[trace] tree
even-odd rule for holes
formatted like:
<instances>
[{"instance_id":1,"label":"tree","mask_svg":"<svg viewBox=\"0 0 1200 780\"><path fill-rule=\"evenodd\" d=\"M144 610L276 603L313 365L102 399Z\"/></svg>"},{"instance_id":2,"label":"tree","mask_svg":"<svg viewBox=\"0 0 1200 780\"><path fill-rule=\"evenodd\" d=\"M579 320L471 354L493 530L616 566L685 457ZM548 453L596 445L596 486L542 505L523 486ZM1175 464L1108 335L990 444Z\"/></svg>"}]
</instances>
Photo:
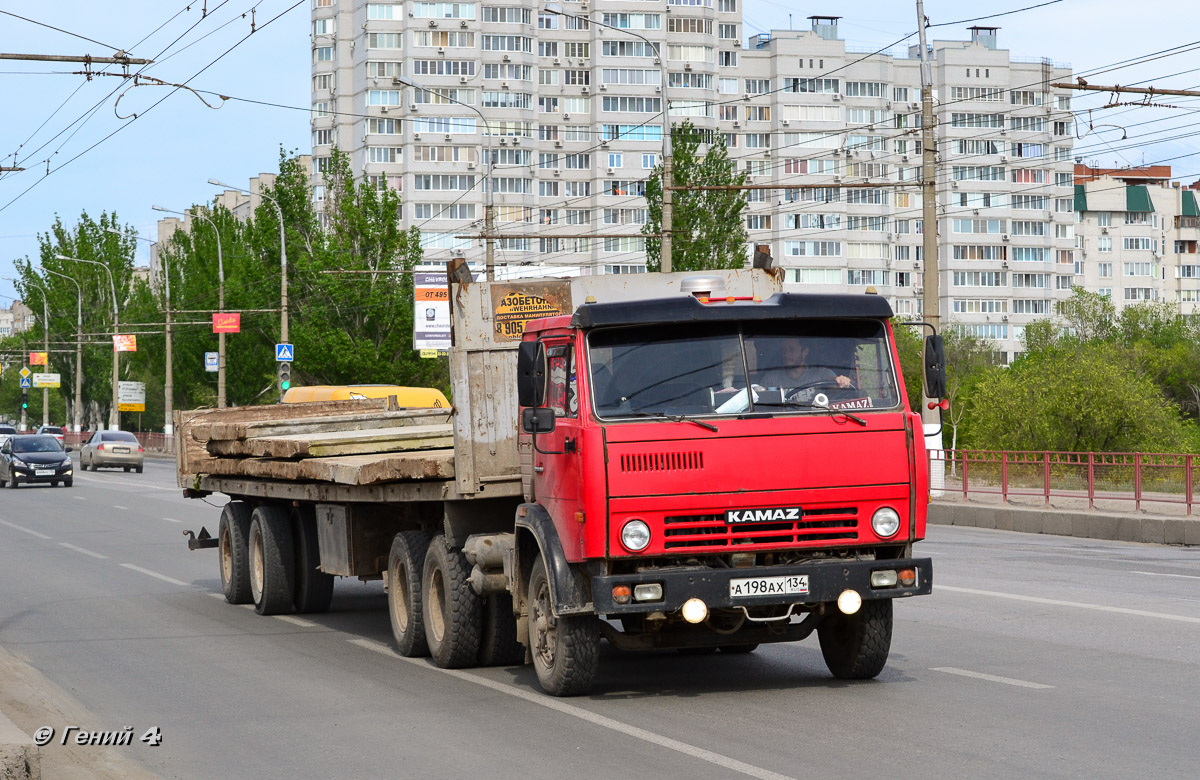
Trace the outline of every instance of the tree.
<instances>
[{"instance_id":1,"label":"tree","mask_svg":"<svg viewBox=\"0 0 1200 780\"><path fill-rule=\"evenodd\" d=\"M960 427L968 416L971 395L976 385L989 379L995 370L993 344L952 327L943 330L947 378L947 399L951 402L945 417L951 428L950 450L956 450Z\"/></svg>"},{"instance_id":2,"label":"tree","mask_svg":"<svg viewBox=\"0 0 1200 780\"><path fill-rule=\"evenodd\" d=\"M743 215L747 201L743 190L673 190L672 222L672 270L682 271L742 268L746 263L748 238ZM739 186L745 183L746 173L737 171L735 162L729 159L723 136L699 129L686 120L681 125L672 128L672 175L675 186ZM646 236L647 265L651 271L661 270L661 239L657 237L662 229L663 166L660 161L647 182L646 193L649 215L642 231Z\"/></svg>"},{"instance_id":3,"label":"tree","mask_svg":"<svg viewBox=\"0 0 1200 780\"><path fill-rule=\"evenodd\" d=\"M1099 340L1107 340L1113 336L1116 317L1116 308L1109 296L1087 291L1079 287L1074 287L1070 298L1060 303L1057 311L1067 322L1071 335L1080 342Z\"/></svg>"}]
</instances>

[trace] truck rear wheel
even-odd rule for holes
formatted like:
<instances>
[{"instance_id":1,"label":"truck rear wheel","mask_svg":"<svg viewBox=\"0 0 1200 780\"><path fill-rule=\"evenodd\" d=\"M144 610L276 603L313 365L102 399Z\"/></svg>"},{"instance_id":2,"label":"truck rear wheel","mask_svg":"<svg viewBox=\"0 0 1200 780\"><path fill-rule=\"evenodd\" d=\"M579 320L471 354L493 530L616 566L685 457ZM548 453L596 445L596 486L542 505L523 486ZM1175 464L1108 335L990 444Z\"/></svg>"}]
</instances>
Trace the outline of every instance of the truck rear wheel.
<instances>
[{"instance_id":1,"label":"truck rear wheel","mask_svg":"<svg viewBox=\"0 0 1200 780\"><path fill-rule=\"evenodd\" d=\"M223 507L219 523L218 542L221 585L227 602L231 604L246 604L252 601L250 586L248 547L249 530L251 522L251 511L246 503L232 500Z\"/></svg>"},{"instance_id":2,"label":"truck rear wheel","mask_svg":"<svg viewBox=\"0 0 1200 780\"><path fill-rule=\"evenodd\" d=\"M392 630L399 652L406 657L423 657L429 655L422 612L422 591L421 587L424 563L429 543L429 537L424 531L415 530L398 533L393 540L389 556L388 601Z\"/></svg>"},{"instance_id":3,"label":"truck rear wheel","mask_svg":"<svg viewBox=\"0 0 1200 780\"><path fill-rule=\"evenodd\" d=\"M302 506L296 511L294 525L295 533L296 563L294 603L295 610L300 613L323 613L328 611L333 597L335 577L319 570L320 561L319 546L315 513L311 506Z\"/></svg>"},{"instance_id":4,"label":"truck rear wheel","mask_svg":"<svg viewBox=\"0 0 1200 780\"><path fill-rule=\"evenodd\" d=\"M818 635L823 657L830 672L838 679L872 679L883 670L889 655L893 616L892 601L888 599L864 601L861 609L852 616L837 612L825 618L818 628Z\"/></svg>"},{"instance_id":5,"label":"truck rear wheel","mask_svg":"<svg viewBox=\"0 0 1200 780\"><path fill-rule=\"evenodd\" d=\"M294 564L294 547L289 518L286 511L280 507L267 505L255 508L252 513L249 535L249 554L250 586L256 613L263 615L285 614L292 611L295 579Z\"/></svg>"},{"instance_id":6,"label":"truck rear wheel","mask_svg":"<svg viewBox=\"0 0 1200 780\"><path fill-rule=\"evenodd\" d=\"M572 696L584 694L591 689L598 668L600 635L597 618L593 615L554 616L548 578L544 562L540 555L534 564L529 582L528 601L529 639L534 668L540 684L547 693L556 696Z\"/></svg>"},{"instance_id":7,"label":"truck rear wheel","mask_svg":"<svg viewBox=\"0 0 1200 780\"><path fill-rule=\"evenodd\" d=\"M474 665L477 661L480 645L481 623L481 599L472 589L468 580L470 567L461 550L448 548L445 536L439 534L431 539L423 565L421 597L426 640L432 659L440 668L458 668Z\"/></svg>"},{"instance_id":8,"label":"truck rear wheel","mask_svg":"<svg viewBox=\"0 0 1200 780\"><path fill-rule=\"evenodd\" d=\"M516 639L516 619L514 615L512 597L507 593L491 593L484 598L482 620L482 631L478 663L482 666L500 666L522 664L525 654L525 647Z\"/></svg>"}]
</instances>

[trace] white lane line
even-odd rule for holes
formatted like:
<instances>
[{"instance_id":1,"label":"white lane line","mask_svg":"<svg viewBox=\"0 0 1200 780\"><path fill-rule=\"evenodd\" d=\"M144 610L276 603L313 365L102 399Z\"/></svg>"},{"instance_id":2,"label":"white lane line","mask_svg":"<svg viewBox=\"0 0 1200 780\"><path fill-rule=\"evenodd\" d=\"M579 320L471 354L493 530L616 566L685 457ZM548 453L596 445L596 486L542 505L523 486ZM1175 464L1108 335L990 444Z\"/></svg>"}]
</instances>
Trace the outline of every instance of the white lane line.
<instances>
[{"instance_id":1,"label":"white lane line","mask_svg":"<svg viewBox=\"0 0 1200 780\"><path fill-rule=\"evenodd\" d=\"M183 523L180 520L168 517L164 517L163 520L173 523L179 524Z\"/></svg>"},{"instance_id":2,"label":"white lane line","mask_svg":"<svg viewBox=\"0 0 1200 780\"><path fill-rule=\"evenodd\" d=\"M2 520L0 520L0 524L1 524L26 533L44 540L50 540L53 538L25 527Z\"/></svg>"},{"instance_id":3,"label":"white lane line","mask_svg":"<svg viewBox=\"0 0 1200 780\"><path fill-rule=\"evenodd\" d=\"M174 578L128 563L122 563L122 567L153 577L166 582L181 586L188 586L189 584Z\"/></svg>"},{"instance_id":4,"label":"white lane line","mask_svg":"<svg viewBox=\"0 0 1200 780\"><path fill-rule=\"evenodd\" d=\"M950 674L1020 687L1036 689L1052 689L1054 686L1025 681L1017 679L993 675L950 667L931 668L931 670Z\"/></svg>"},{"instance_id":5,"label":"white lane line","mask_svg":"<svg viewBox=\"0 0 1200 780\"><path fill-rule=\"evenodd\" d=\"M117 505L113 505L113 508L121 510L125 510L128 511L128 507Z\"/></svg>"},{"instance_id":6,"label":"white lane line","mask_svg":"<svg viewBox=\"0 0 1200 780\"><path fill-rule=\"evenodd\" d=\"M80 496L76 495L71 497L75 499L76 500L84 501L88 500L87 498Z\"/></svg>"},{"instance_id":7,"label":"white lane line","mask_svg":"<svg viewBox=\"0 0 1200 780\"><path fill-rule=\"evenodd\" d=\"M114 477L102 478L98 477L84 476L81 474L76 476L76 479L101 484L117 484L134 486L142 490L154 490L176 492L181 489L177 487L168 487L146 484L132 480L127 480Z\"/></svg>"},{"instance_id":8,"label":"white lane line","mask_svg":"<svg viewBox=\"0 0 1200 780\"><path fill-rule=\"evenodd\" d=\"M275 615L275 619L300 627L309 628L317 627L315 623L288 615Z\"/></svg>"},{"instance_id":9,"label":"white lane line","mask_svg":"<svg viewBox=\"0 0 1200 780\"><path fill-rule=\"evenodd\" d=\"M1200 580L1200 576L1153 572L1145 571L1138 571L1134 570L1129 573L1151 576L1175 578L1195 579Z\"/></svg>"},{"instance_id":10,"label":"white lane line","mask_svg":"<svg viewBox=\"0 0 1200 780\"><path fill-rule=\"evenodd\" d=\"M1041 604L1124 614L1190 623L1200 624L1200 617L1193 617L1111 606L1036 597L943 585L939 584L934 587L941 590L1000 598Z\"/></svg>"},{"instance_id":11,"label":"white lane line","mask_svg":"<svg viewBox=\"0 0 1200 780\"><path fill-rule=\"evenodd\" d=\"M82 548L72 544L64 542L60 542L59 545L65 548L93 557L99 559L107 559L108 556Z\"/></svg>"},{"instance_id":12,"label":"white lane line","mask_svg":"<svg viewBox=\"0 0 1200 780\"><path fill-rule=\"evenodd\" d=\"M600 715L549 696L518 688L459 670L436 668L423 659L412 659L402 656L385 644L366 639L347 640L357 646L497 691L584 721L715 765L727 770L763 780L789 780L788 776L779 774L696 746L667 737Z\"/></svg>"},{"instance_id":13,"label":"white lane line","mask_svg":"<svg viewBox=\"0 0 1200 780\"><path fill-rule=\"evenodd\" d=\"M224 593L215 593L211 592L206 595L214 598L224 600L225 598Z\"/></svg>"}]
</instances>

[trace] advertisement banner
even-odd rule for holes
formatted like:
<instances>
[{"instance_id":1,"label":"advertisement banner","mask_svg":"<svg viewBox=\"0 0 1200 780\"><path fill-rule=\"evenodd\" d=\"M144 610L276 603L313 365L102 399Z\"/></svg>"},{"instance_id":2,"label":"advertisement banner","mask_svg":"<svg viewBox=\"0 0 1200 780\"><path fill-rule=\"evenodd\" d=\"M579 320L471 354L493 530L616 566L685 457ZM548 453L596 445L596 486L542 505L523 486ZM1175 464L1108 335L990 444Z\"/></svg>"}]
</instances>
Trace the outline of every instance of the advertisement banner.
<instances>
[{"instance_id":1,"label":"advertisement banner","mask_svg":"<svg viewBox=\"0 0 1200 780\"><path fill-rule=\"evenodd\" d=\"M113 336L114 351L119 352L137 352L137 344L136 335L128 334L119 334Z\"/></svg>"},{"instance_id":2,"label":"advertisement banner","mask_svg":"<svg viewBox=\"0 0 1200 780\"><path fill-rule=\"evenodd\" d=\"M227 313L214 313L212 316L212 333L240 333L240 313Z\"/></svg>"},{"instance_id":3,"label":"advertisement banner","mask_svg":"<svg viewBox=\"0 0 1200 780\"><path fill-rule=\"evenodd\" d=\"M494 338L497 342L521 340L526 322L532 319L560 315L569 312L571 297L569 280L534 282L513 282L506 284L493 284L491 289L493 306Z\"/></svg>"},{"instance_id":4,"label":"advertisement banner","mask_svg":"<svg viewBox=\"0 0 1200 780\"><path fill-rule=\"evenodd\" d=\"M44 366L48 365L48 352L31 352L30 354L29 365L40 365Z\"/></svg>"},{"instance_id":5,"label":"advertisement banner","mask_svg":"<svg viewBox=\"0 0 1200 780\"><path fill-rule=\"evenodd\" d=\"M130 381L120 381L118 385L118 409L122 412L145 412L145 383Z\"/></svg>"}]
</instances>

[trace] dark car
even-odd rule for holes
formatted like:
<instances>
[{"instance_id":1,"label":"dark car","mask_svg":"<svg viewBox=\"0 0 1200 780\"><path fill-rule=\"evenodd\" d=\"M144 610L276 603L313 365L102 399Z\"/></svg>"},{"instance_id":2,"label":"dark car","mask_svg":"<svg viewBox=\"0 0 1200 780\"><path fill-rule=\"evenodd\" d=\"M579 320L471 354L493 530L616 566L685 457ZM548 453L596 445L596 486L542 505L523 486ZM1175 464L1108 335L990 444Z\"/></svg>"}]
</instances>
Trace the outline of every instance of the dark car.
<instances>
[{"instance_id":1,"label":"dark car","mask_svg":"<svg viewBox=\"0 0 1200 780\"><path fill-rule=\"evenodd\" d=\"M58 439L51 435L26 434L13 436L0 447L0 484L7 483L8 487L15 488L22 483L48 483L55 487L59 482L68 487L73 484L73 463L68 453L71 448L64 449Z\"/></svg>"}]
</instances>

